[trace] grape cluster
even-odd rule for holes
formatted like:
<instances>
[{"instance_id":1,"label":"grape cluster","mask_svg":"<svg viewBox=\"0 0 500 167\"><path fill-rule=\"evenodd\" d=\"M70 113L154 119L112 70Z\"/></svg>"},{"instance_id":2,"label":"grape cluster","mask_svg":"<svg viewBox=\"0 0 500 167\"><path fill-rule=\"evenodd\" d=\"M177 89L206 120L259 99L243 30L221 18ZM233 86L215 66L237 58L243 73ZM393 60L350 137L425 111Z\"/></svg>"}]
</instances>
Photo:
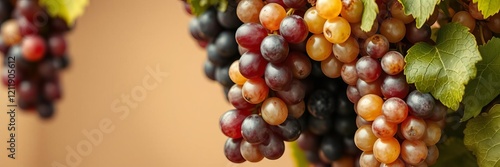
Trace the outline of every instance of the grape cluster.
<instances>
[{"instance_id":1,"label":"grape cluster","mask_svg":"<svg viewBox=\"0 0 500 167\"><path fill-rule=\"evenodd\" d=\"M434 12L419 29L414 18L404 13L403 6L398 0L376 0L379 12L369 31L362 31L361 23L364 6L362 0L240 0L229 2L229 9L234 15L232 19L241 21L234 33L235 46L230 50L237 48L240 57L227 56L224 63L216 63L218 59L210 58L210 44L207 45L211 66L226 65L227 70L220 74L218 72L206 73L209 78L219 75L232 82L221 82L227 89L227 99L235 108L224 113L219 120L221 130L228 138L224 147L224 153L229 160L236 163L247 161L257 162L265 158L273 160L281 157L284 151L284 141L297 141L299 147L304 151L309 162L316 166L429 166L435 164L440 153L435 144L441 141L441 134L444 127L448 108L443 105L430 94L418 91L413 85L407 83L404 73L405 60L404 56L409 48L418 42L435 43L431 38L432 29L443 25L451 21L460 23L470 28L479 43L484 43L494 36L498 36L500 26L499 13L484 19L474 3L464 0L455 9L464 10L456 13L451 7L447 13L434 6ZM192 35L202 45L214 42L191 30ZM213 50L221 52L228 48L220 48L216 45ZM203 19L204 13L197 20Z\"/></svg>"},{"instance_id":2,"label":"grape cluster","mask_svg":"<svg viewBox=\"0 0 500 167\"><path fill-rule=\"evenodd\" d=\"M50 118L54 112L54 102L60 99L62 95L60 77L58 71L67 68L69 64L69 57L67 54L67 44L64 35L72 28L62 19L58 17L50 17L47 12L46 8L40 6L37 0L20 0L16 1L6 0L0 0L0 23L1 21L0 51L4 56L4 67L2 75L3 82L10 90L15 88L18 106L22 109L36 109L42 118Z\"/></svg>"}]
</instances>

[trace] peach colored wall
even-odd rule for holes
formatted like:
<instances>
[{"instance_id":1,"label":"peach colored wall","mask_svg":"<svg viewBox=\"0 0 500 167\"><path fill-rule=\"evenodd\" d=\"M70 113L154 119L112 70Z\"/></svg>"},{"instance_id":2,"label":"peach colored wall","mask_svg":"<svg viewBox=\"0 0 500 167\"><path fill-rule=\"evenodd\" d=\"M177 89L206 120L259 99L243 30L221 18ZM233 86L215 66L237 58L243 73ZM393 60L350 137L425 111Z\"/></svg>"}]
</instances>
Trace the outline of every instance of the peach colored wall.
<instances>
[{"instance_id":1,"label":"peach colored wall","mask_svg":"<svg viewBox=\"0 0 500 167\"><path fill-rule=\"evenodd\" d=\"M1 141L8 140L6 129L7 119L4 113L0 111L0 162L0 166L17 167L52 167L55 161L69 167L66 161L68 150L76 150L77 145L83 146L92 142L81 131L89 131L102 133L102 140L92 144L90 150L83 150L85 155L80 157L81 162L75 165L82 167L128 167L201 166L232 167L237 166L293 166L290 152L286 151L284 157L276 161L265 160L257 164L247 163L236 165L229 163L225 158L222 151L225 138L218 128L218 118L225 111L231 108L224 99L221 87L205 78L202 69L202 64L206 56L203 50L197 47L188 32L188 24L190 17L185 13L181 2L177 0L91 0L84 16L79 19L77 27L68 37L73 64L71 68L62 74L62 80L64 87L64 99L57 104L57 114L52 121L42 121L33 113L21 113L17 114L18 132L18 147L16 160L7 159L6 143ZM157 67L169 75L161 80L150 80L148 84L157 84L156 88L145 89L142 79L152 75L145 69ZM145 90L144 96L136 102L137 106L129 106L122 101L122 97L141 90ZM128 115L122 114L125 109L129 110ZM113 109L113 104L122 108ZM5 87L0 93L5 94Z\"/></svg>"}]
</instances>

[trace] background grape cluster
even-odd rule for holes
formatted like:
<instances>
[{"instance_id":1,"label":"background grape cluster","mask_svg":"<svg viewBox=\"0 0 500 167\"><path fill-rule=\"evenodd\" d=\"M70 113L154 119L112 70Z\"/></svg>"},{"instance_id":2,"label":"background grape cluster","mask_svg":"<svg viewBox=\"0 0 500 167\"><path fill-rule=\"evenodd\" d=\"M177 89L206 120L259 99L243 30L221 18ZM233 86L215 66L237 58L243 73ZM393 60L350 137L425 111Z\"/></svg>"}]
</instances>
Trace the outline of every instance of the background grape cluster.
<instances>
[{"instance_id":1,"label":"background grape cluster","mask_svg":"<svg viewBox=\"0 0 500 167\"><path fill-rule=\"evenodd\" d=\"M38 1L34 0L20 0L16 1L6 0L0 0L0 7L1 34L0 41L0 50L4 57L4 66L2 78L4 84L10 89L16 89L17 104L20 108L26 110L35 109L42 118L48 118L52 116L54 112L54 102L60 99L62 94L59 71L68 67L69 63L65 35L71 29L65 21L58 17L50 17L45 8L39 5ZM9 70L15 70L15 72L9 72Z\"/></svg>"},{"instance_id":2,"label":"background grape cluster","mask_svg":"<svg viewBox=\"0 0 500 167\"><path fill-rule=\"evenodd\" d=\"M237 163L246 161L257 162L265 158L273 160L281 157L284 151L284 142L295 141L305 153L309 163L318 166L430 166L436 163L440 153L436 145L441 141L448 109L430 94L417 91L414 85L408 83L404 72L406 51L415 44L421 42L436 44L432 37L433 29L451 22L457 22L467 27L475 36L478 43L484 44L494 36L498 36L500 24L498 13L485 19L473 2L461 1L463 11L455 12L451 7L446 13L435 6L432 14L421 27L417 26L414 16L404 14L403 5L395 0L376 0L379 12L369 31L362 31L361 24L364 7L362 0L318 0L314 1L298 0L230 0L224 13L211 8L190 22L190 32L199 44L207 50L208 60L205 64L205 75L223 85L229 102L236 108L223 113L219 121L221 130L228 138L223 150L228 160ZM231 22L234 27L224 26L222 17ZM231 36L221 33L231 31ZM192 9L185 3L188 12Z\"/></svg>"}]
</instances>

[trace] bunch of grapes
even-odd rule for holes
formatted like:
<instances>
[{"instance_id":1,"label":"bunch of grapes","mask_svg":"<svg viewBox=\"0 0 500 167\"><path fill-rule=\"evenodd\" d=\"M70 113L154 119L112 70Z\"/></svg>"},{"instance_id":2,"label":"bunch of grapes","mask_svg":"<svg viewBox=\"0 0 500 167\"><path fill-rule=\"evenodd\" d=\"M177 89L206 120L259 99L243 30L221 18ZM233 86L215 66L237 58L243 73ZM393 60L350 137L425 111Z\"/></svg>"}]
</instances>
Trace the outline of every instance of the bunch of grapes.
<instances>
[{"instance_id":1,"label":"bunch of grapes","mask_svg":"<svg viewBox=\"0 0 500 167\"><path fill-rule=\"evenodd\" d=\"M310 163L319 166L429 166L435 164L440 153L436 146L441 140L441 134L445 124L448 109L430 94L417 91L413 85L407 83L404 72L406 51L417 42L435 43L431 38L431 28L437 28L451 21L460 23L468 27L480 43L484 43L499 33L500 21L500 13L484 19L477 8L477 4L467 1L460 1L458 9L464 10L456 13L450 8L447 13L434 6L434 12L419 29L414 18L404 13L403 5L396 0L376 0L379 12L369 31L362 31L361 24L364 7L362 0L230 0L228 10L235 15L230 19L242 21L233 35L240 57L226 57L227 63L216 63L218 59L210 58L210 47L206 47L209 54L209 64L226 65L224 72L215 72L215 76L219 76L231 81L221 83L228 88L227 95L228 100L235 108L224 113L220 118L220 129L228 138L224 147L224 153L229 160L236 163L247 161L257 162L265 158L273 160L281 157L284 151L284 141L297 141ZM192 35L201 45L214 42L192 31ZM213 79L213 72L206 75ZM205 12L197 20L204 19Z\"/></svg>"},{"instance_id":2,"label":"bunch of grapes","mask_svg":"<svg viewBox=\"0 0 500 167\"><path fill-rule=\"evenodd\" d=\"M36 109L42 118L48 118L52 116L54 112L54 102L62 97L60 78L58 71L67 68L69 64L69 58L67 54L67 45L64 36L71 29L65 21L58 17L50 17L47 12L46 8L40 6L37 0L20 0L16 1L6 0L0 0L0 20L1 24L0 51L4 56L4 66L2 80L9 90L15 90L18 106L22 109Z\"/></svg>"}]
</instances>

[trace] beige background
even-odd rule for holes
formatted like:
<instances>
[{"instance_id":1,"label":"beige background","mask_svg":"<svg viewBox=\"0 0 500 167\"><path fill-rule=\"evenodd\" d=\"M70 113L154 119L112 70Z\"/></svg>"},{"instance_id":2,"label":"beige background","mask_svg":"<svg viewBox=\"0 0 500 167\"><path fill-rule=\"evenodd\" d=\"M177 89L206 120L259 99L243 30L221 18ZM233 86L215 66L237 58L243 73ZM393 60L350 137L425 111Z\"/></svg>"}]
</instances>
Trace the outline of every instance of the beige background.
<instances>
[{"instance_id":1,"label":"beige background","mask_svg":"<svg viewBox=\"0 0 500 167\"><path fill-rule=\"evenodd\" d=\"M224 99L221 87L205 78L202 69L202 64L206 56L190 37L188 31L189 16L185 13L181 2L177 0L91 0L84 16L79 19L77 28L68 37L73 64L69 70L62 73L62 80L64 87L64 99L57 104L57 115L50 121L42 121L33 113L19 112L17 116L17 160L7 159L7 145L4 141L8 140L7 133L7 114L0 112L0 160L1 167L52 167L56 161L66 167L67 147L75 150L78 145L89 141L81 131L99 129L99 122L103 120L112 121L113 132L103 134L102 142L92 146L87 156L82 156L81 163L74 166L85 167L127 167L186 166L219 166L223 167L244 166L293 166L290 151L285 152L284 157L276 161L264 160L259 164L246 163L239 165L234 165L226 160L222 151L225 138L218 128L218 119L221 113L231 108ZM140 90L144 76L149 76L146 67L156 68L157 64L162 71L170 74L161 82L157 82L158 86L147 93L144 100L137 102L137 108L130 107L129 115L120 120L121 113L116 113L111 109L112 103L121 99L122 95L130 95L132 90ZM6 95L4 87L0 93Z\"/></svg>"}]
</instances>

